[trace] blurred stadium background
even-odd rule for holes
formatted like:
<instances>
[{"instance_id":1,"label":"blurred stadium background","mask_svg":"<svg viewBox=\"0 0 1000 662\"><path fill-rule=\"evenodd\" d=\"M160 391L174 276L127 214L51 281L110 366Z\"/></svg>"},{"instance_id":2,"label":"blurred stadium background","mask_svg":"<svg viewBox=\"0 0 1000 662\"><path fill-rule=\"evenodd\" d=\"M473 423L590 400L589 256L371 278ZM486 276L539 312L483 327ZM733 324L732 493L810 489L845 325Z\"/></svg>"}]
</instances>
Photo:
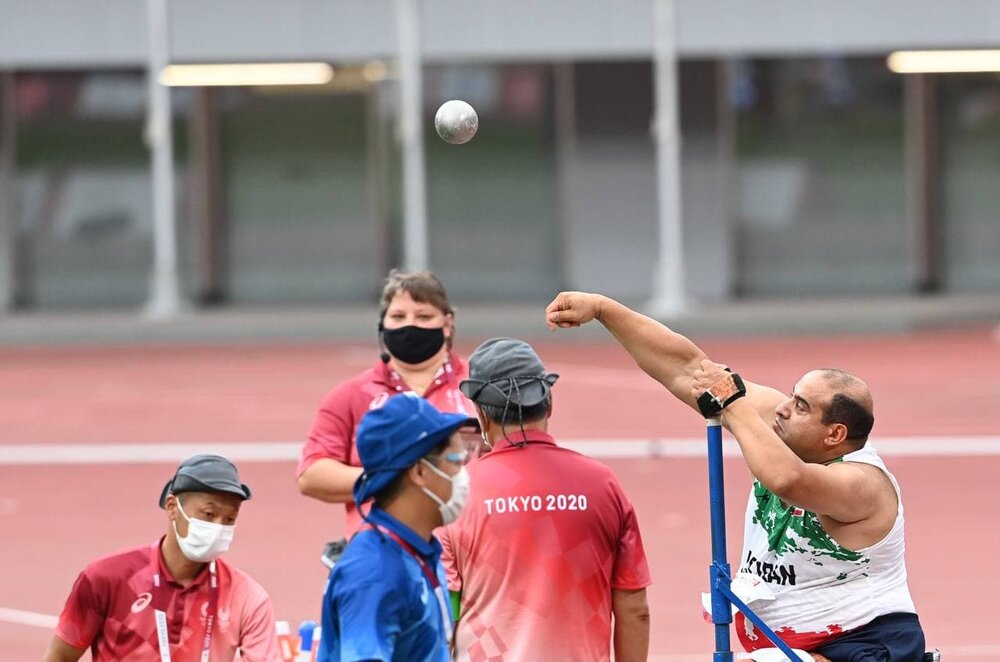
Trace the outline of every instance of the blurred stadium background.
<instances>
[{"instance_id":1,"label":"blurred stadium background","mask_svg":"<svg viewBox=\"0 0 1000 662\"><path fill-rule=\"evenodd\" d=\"M676 38L685 268L688 295L707 302L763 297L995 293L1000 285L999 162L1000 94L995 73L898 75L886 67L886 55L897 49L984 47L995 43L1000 9L989 0L967 0L959 9L932 2L762 2L676 2ZM650 128L654 114L653 1L440 2L419 3L429 259L458 299L534 300L566 285L641 301L653 295L658 250L656 148ZM190 301L263 304L369 302L386 269L403 261L401 148L398 133L397 30L393 2L333 3L299 0L280 3L170 1L167 25L171 63L324 61L336 72L327 85L172 89L179 274L183 296ZM148 53L145 3L122 0L4 2L0 24L3 114L3 301L17 309L137 307L147 300L153 252L153 188L144 134ZM483 124L474 144L457 149L434 138L429 118L448 98L465 98L477 108Z\"/></svg>"},{"instance_id":2,"label":"blurred stadium background","mask_svg":"<svg viewBox=\"0 0 1000 662\"><path fill-rule=\"evenodd\" d=\"M875 397L895 403L881 433L898 437L976 435L964 448L981 463L928 454L910 459L912 507L937 508L937 480L976 503L996 502L996 489L962 477L997 464L997 430L987 415L1000 401L999 345L989 339L1000 312L1000 58L980 57L978 71L895 73L886 60L893 51L991 48L1000 33L1000 2L863 1L569 0L370 0L366 2L133 0L0 0L0 459L0 536L10 541L28 518L57 518L82 498L66 484L86 485L103 508L115 508L103 489L126 489L132 527L96 539L89 525L61 532L42 526L28 551L4 545L4 568L26 568L0 581L0 609L56 614L75 573L92 557L155 534L159 525L152 499L138 496L193 444L277 442L270 461L250 465L286 521L326 518L326 510L296 495L290 460L323 391L374 357L374 298L388 268L428 266L440 275L460 310L457 322L464 349L497 333L540 337L542 308L559 289L595 289L651 311L698 337L767 333L760 345L718 345L788 381L833 349L843 365L866 374L905 374ZM672 498L701 503L703 484L661 460L643 461L608 451L607 458L632 484L658 553L676 555L654 567L657 605L679 623L657 618L653 653L663 660L709 647L710 632L687 634L688 595L674 594L670 577L707 567L707 523L656 519L661 497L651 471L673 472ZM955 601L984 600L972 566L915 586L936 619L927 628L964 660L998 660L1000 645L977 615L961 622L948 590L970 589ZM315 85L151 86L163 64L321 62L332 68L332 79ZM626 389L614 404L672 411L592 330L545 349L567 366L610 355L609 372L582 371L594 393L570 393L583 419L610 387ZM281 584L269 587L289 619L307 617L322 585L321 567L305 569L330 531L324 525L303 538L285 573L241 547L238 561ZM115 471L127 450L96 466L45 455L59 444L175 444L126 477ZM431 117L451 97L469 101L480 113L480 134L460 148L435 137ZM555 419L572 440L696 437L700 427L649 424L616 432ZM0 618L0 659L35 659L49 632ZM966 502L958 500L910 536L930 547ZM207 364L224 410L189 403L216 400L215 391L169 375L198 373ZM929 408L920 381L934 379L933 393L954 408ZM958 369L945 359L916 371L940 347L964 361ZM271 380L287 370L259 400L242 380ZM270 537L248 508L246 528L265 546ZM744 483L734 477L730 518L739 513ZM912 335L916 330L967 325L955 335ZM928 575L949 564L937 558L919 563ZM78 515L102 531L104 512ZM813 346L785 336L823 333Z\"/></svg>"}]
</instances>

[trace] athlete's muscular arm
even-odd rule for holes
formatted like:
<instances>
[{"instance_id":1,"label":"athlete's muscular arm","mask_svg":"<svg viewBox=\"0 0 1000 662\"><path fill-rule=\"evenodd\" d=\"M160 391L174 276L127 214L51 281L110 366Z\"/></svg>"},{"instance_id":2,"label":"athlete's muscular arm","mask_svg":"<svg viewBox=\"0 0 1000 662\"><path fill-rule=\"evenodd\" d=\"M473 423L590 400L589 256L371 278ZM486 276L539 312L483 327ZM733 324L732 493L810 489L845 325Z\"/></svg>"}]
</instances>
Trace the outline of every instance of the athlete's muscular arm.
<instances>
[{"instance_id":1,"label":"athlete's muscular arm","mask_svg":"<svg viewBox=\"0 0 1000 662\"><path fill-rule=\"evenodd\" d=\"M659 322L632 310L620 303L602 295L579 292L562 292L546 307L546 321L550 328L570 328L579 326L595 319L602 323L630 354L642 370L669 390L674 396L698 412L698 408L692 392L693 373L708 356L688 338L673 331ZM765 419L773 416L774 408L785 398L781 393L773 389L745 381L748 399Z\"/></svg>"},{"instance_id":2,"label":"athlete's muscular arm","mask_svg":"<svg viewBox=\"0 0 1000 662\"><path fill-rule=\"evenodd\" d=\"M881 471L872 466L849 462L826 464L802 461L760 416L746 397L732 402L721 413L722 424L735 436L750 471L764 486L785 502L828 517L843 523L857 522L871 517L884 503L884 479ZM724 366L705 360L694 373L692 397L696 398L713 384L725 377Z\"/></svg>"},{"instance_id":3,"label":"athlete's muscular arm","mask_svg":"<svg viewBox=\"0 0 1000 662\"><path fill-rule=\"evenodd\" d=\"M614 616L613 642L615 655L614 659L618 662L645 662L648 657L650 616L645 588L634 590L612 590L612 609Z\"/></svg>"},{"instance_id":4,"label":"athlete's muscular arm","mask_svg":"<svg viewBox=\"0 0 1000 662\"><path fill-rule=\"evenodd\" d=\"M668 389L673 395L693 408L697 406L691 394L691 375L705 354L687 338L672 331L656 321L602 295L577 292L563 292L546 308L547 322L552 329L576 327L595 319L604 325L633 358L641 369Z\"/></svg>"}]
</instances>

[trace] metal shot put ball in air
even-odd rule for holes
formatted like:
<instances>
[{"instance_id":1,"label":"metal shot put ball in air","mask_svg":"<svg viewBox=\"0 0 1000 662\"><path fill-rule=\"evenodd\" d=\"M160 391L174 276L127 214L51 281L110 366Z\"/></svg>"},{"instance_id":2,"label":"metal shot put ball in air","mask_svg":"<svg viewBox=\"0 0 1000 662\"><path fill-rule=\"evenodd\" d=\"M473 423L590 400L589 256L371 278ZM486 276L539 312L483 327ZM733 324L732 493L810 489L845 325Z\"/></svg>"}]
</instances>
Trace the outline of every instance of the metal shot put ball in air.
<instances>
[{"instance_id":1,"label":"metal shot put ball in air","mask_svg":"<svg viewBox=\"0 0 1000 662\"><path fill-rule=\"evenodd\" d=\"M450 100L441 105L435 116L435 128L439 136L448 143L455 144L464 144L474 137L478 129L478 117L476 111L466 102L459 100Z\"/></svg>"}]
</instances>

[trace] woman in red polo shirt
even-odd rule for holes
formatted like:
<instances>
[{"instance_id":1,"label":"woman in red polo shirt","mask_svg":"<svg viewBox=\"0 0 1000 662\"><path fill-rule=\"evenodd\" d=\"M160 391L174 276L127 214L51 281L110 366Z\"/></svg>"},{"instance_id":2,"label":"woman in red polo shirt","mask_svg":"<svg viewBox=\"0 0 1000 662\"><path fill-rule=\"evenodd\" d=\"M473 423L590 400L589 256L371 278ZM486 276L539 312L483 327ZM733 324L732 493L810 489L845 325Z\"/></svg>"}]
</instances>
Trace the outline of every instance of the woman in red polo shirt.
<instances>
[{"instance_id":1,"label":"woman in red polo shirt","mask_svg":"<svg viewBox=\"0 0 1000 662\"><path fill-rule=\"evenodd\" d=\"M468 414L474 424L473 407L458 389L459 382L468 376L466 362L452 351L454 336L454 313L442 283L433 273L426 271L405 273L393 270L386 280L380 301L379 333L382 352L374 366L334 388L324 398L302 451L297 473L300 491L305 495L332 503L344 503L346 508L345 534L349 537L356 531L361 521L352 499L352 488L362 470L355 444L356 427L366 412L379 406L395 393L412 392L419 394L441 411Z\"/></svg>"}]
</instances>

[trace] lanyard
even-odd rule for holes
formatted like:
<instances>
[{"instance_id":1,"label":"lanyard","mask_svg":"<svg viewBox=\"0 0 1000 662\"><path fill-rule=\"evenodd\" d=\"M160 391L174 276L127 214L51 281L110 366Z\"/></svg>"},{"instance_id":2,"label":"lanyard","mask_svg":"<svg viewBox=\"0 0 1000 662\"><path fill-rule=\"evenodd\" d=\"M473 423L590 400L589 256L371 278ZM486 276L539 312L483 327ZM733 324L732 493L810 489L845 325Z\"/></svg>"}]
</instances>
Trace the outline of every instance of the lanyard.
<instances>
[{"instance_id":1,"label":"lanyard","mask_svg":"<svg viewBox=\"0 0 1000 662\"><path fill-rule=\"evenodd\" d=\"M415 559L421 568L426 579L431 586L439 604L439 609L442 619L443 629L447 642L451 642L453 631L449 607L439 580L433 570L423 557L408 543L401 537L393 531L381 525L375 524L374 527L392 539Z\"/></svg>"},{"instance_id":2,"label":"lanyard","mask_svg":"<svg viewBox=\"0 0 1000 662\"><path fill-rule=\"evenodd\" d=\"M163 596L163 589L159 567L159 550L154 550L154 562L157 566L154 571L153 578L153 596L154 614L157 632L157 640L160 657L160 662L171 662L170 647L165 608L170 599ZM218 577L214 560L209 563L210 578L209 591L209 600L207 609L205 630L202 645L201 662L209 662L211 646L211 642L217 610L218 600Z\"/></svg>"}]
</instances>

